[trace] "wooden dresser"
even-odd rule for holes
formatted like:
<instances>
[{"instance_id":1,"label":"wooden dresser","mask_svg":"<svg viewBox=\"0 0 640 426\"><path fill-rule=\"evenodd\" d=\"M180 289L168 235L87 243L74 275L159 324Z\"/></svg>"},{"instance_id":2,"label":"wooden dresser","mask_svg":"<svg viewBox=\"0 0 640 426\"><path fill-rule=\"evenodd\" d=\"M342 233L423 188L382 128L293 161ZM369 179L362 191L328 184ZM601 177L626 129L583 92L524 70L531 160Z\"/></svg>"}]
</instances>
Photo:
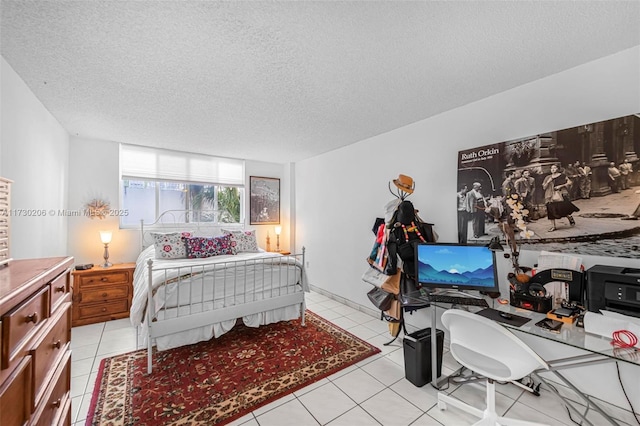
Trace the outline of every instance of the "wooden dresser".
<instances>
[{"instance_id":1,"label":"wooden dresser","mask_svg":"<svg viewBox=\"0 0 640 426\"><path fill-rule=\"evenodd\" d=\"M0 268L11 260L10 255L10 222L13 211L11 209L11 185L12 181L5 178L0 177Z\"/></svg>"},{"instance_id":2,"label":"wooden dresser","mask_svg":"<svg viewBox=\"0 0 640 426\"><path fill-rule=\"evenodd\" d=\"M133 293L133 279L135 263L125 263L117 264L107 268L96 266L88 270L76 270L72 271L73 279L73 326L77 326L129 317Z\"/></svg>"},{"instance_id":3,"label":"wooden dresser","mask_svg":"<svg viewBox=\"0 0 640 426\"><path fill-rule=\"evenodd\" d=\"M70 396L71 358L70 342L71 338L71 303L70 272L73 262L73 257L14 260L0 271L0 426L28 425L57 426L71 424L71 400Z\"/></svg>"}]
</instances>

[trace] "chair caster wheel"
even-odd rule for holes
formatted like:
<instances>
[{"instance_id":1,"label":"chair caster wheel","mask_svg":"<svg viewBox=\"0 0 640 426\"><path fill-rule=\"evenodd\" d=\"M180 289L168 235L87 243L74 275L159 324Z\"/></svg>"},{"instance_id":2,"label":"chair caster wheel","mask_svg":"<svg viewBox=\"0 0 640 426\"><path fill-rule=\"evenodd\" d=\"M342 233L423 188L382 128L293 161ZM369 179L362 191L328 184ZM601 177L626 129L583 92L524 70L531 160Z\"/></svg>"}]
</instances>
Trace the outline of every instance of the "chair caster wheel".
<instances>
[{"instance_id":1,"label":"chair caster wheel","mask_svg":"<svg viewBox=\"0 0 640 426\"><path fill-rule=\"evenodd\" d=\"M446 410L447 406L445 402L441 401L438 401L437 405L440 410Z\"/></svg>"}]
</instances>

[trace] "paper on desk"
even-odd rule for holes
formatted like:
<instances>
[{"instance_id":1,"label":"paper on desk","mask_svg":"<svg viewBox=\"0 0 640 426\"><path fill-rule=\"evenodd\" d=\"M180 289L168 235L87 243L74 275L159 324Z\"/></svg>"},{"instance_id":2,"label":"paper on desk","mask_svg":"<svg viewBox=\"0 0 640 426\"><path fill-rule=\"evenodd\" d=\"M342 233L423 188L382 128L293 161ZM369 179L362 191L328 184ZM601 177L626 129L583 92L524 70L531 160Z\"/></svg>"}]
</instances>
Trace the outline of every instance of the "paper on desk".
<instances>
[{"instance_id":1,"label":"paper on desk","mask_svg":"<svg viewBox=\"0 0 640 426\"><path fill-rule=\"evenodd\" d=\"M581 271L582 263L582 258L578 256L568 255L559 253L544 251L541 252L538 258L538 263L537 270L558 269L565 269Z\"/></svg>"},{"instance_id":2,"label":"paper on desk","mask_svg":"<svg viewBox=\"0 0 640 426\"><path fill-rule=\"evenodd\" d=\"M603 315L609 317L620 320L624 321L628 321L632 323L636 324L640 326L640 318L630 316L611 311L609 311L605 309L600 311ZM639 338L640 340L640 336L638 336Z\"/></svg>"},{"instance_id":3,"label":"paper on desk","mask_svg":"<svg viewBox=\"0 0 640 426\"><path fill-rule=\"evenodd\" d=\"M586 312L584 316L584 328L585 332L600 335L612 339L613 334L615 331L626 330L631 332L638 338L638 342L635 346L640 348L640 324L636 318L603 310L601 314L590 312Z\"/></svg>"}]
</instances>

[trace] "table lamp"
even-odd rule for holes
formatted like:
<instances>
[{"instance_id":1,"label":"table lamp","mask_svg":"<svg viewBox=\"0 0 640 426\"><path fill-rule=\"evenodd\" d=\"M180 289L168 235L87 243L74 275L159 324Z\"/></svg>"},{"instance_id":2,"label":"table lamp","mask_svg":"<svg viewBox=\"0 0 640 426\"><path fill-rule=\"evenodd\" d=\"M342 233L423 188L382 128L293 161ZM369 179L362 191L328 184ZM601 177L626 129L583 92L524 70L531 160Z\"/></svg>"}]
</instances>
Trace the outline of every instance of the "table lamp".
<instances>
[{"instance_id":1,"label":"table lamp","mask_svg":"<svg viewBox=\"0 0 640 426\"><path fill-rule=\"evenodd\" d=\"M112 239L112 232L110 231L100 231L100 235L101 241L104 245L104 264L100 265L104 268L107 268L113 265L108 261L109 257L109 255L108 246Z\"/></svg>"},{"instance_id":2,"label":"table lamp","mask_svg":"<svg viewBox=\"0 0 640 426\"><path fill-rule=\"evenodd\" d=\"M282 227L281 226L277 226L275 227L276 241L276 252L280 252L279 239L282 229Z\"/></svg>"}]
</instances>

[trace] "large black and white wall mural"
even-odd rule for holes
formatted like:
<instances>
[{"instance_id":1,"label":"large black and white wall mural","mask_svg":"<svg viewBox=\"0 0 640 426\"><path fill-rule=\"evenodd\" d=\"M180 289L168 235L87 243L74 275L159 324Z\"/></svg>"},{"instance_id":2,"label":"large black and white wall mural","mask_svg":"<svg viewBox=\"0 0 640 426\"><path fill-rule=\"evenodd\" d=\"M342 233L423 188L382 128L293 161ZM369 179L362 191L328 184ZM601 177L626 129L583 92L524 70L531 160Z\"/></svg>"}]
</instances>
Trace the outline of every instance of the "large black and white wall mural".
<instances>
[{"instance_id":1,"label":"large black and white wall mural","mask_svg":"<svg viewBox=\"0 0 640 426\"><path fill-rule=\"evenodd\" d=\"M458 155L458 242L485 243L495 236L505 240L503 223L509 219L513 225L513 214L505 200L516 197L523 206L520 227L515 226L515 238L520 248L527 250L561 251L566 253L621 257L640 257L640 113L601 122L589 123L575 127L461 151Z\"/></svg>"}]
</instances>

